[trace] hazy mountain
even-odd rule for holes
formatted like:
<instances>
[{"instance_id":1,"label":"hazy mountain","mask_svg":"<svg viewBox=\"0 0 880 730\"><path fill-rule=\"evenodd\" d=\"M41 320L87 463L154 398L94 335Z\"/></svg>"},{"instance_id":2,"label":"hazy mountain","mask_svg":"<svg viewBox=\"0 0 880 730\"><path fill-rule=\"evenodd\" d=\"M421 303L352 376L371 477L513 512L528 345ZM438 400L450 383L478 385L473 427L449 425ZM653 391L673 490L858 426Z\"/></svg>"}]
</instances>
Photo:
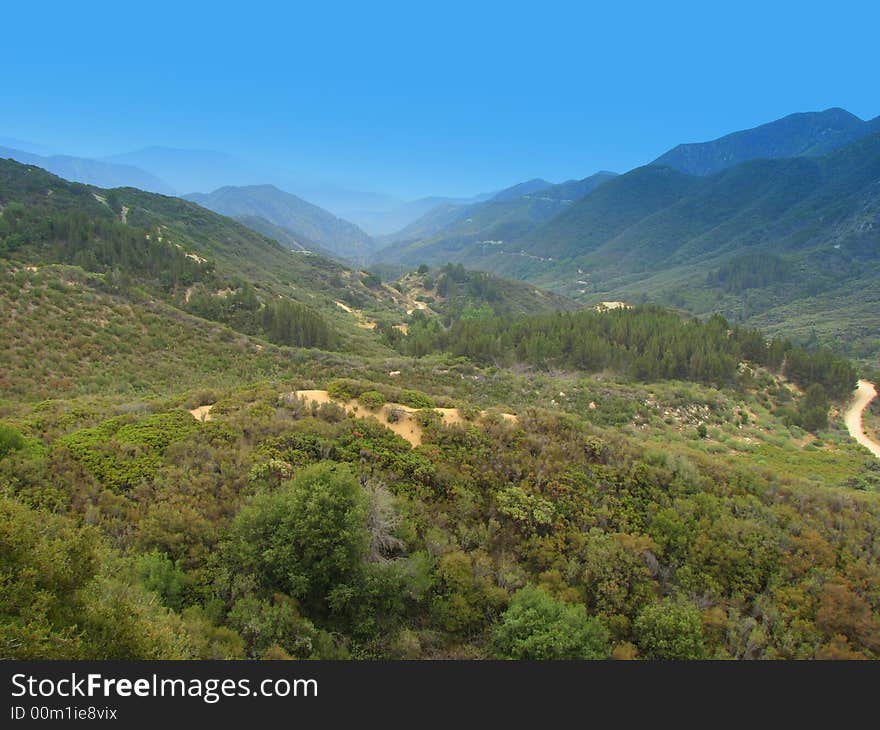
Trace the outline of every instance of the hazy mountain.
<instances>
[{"instance_id":1,"label":"hazy mountain","mask_svg":"<svg viewBox=\"0 0 880 730\"><path fill-rule=\"evenodd\" d=\"M487 201L468 205L441 205L400 231L384 239L391 244L376 253L374 257L377 261L416 264L423 262L438 263L456 259L452 252L463 250L472 245L495 246L524 234L534 226L551 218L594 189L615 176L609 172L599 172L585 179L553 185L539 179L516 185L501 191Z\"/></svg>"},{"instance_id":2,"label":"hazy mountain","mask_svg":"<svg viewBox=\"0 0 880 730\"><path fill-rule=\"evenodd\" d=\"M679 145L655 160L654 164L667 166L694 175L709 175L748 160L788 158L802 156L819 156L843 147L880 128L880 118L867 122L840 108L833 108L824 111L793 114L778 120L750 129L736 132L708 142Z\"/></svg>"},{"instance_id":3,"label":"hazy mountain","mask_svg":"<svg viewBox=\"0 0 880 730\"><path fill-rule=\"evenodd\" d=\"M194 150L152 146L131 152L110 156L104 159L110 162L133 165L143 168L167 181L179 191L210 191L225 185L241 185L254 183L265 179L252 165L229 154L208 150Z\"/></svg>"},{"instance_id":4,"label":"hazy mountain","mask_svg":"<svg viewBox=\"0 0 880 730\"><path fill-rule=\"evenodd\" d=\"M308 252L317 253L329 257L334 257L331 253L318 244L301 235L294 234L289 230L276 225L261 217L252 215L241 215L234 218L244 225L253 230L277 241L285 247L298 252Z\"/></svg>"},{"instance_id":5,"label":"hazy mountain","mask_svg":"<svg viewBox=\"0 0 880 730\"><path fill-rule=\"evenodd\" d=\"M12 137L0 136L0 147L11 148L20 151L38 155L51 156L54 151L43 145L28 141Z\"/></svg>"},{"instance_id":6,"label":"hazy mountain","mask_svg":"<svg viewBox=\"0 0 880 730\"><path fill-rule=\"evenodd\" d=\"M256 185L241 187L222 187L208 194L193 193L184 197L220 214L247 220L251 217L256 217L285 230L295 238L302 237L317 244L337 256L355 261L362 261L373 248L372 239L356 225L341 219L321 208L271 185Z\"/></svg>"},{"instance_id":7,"label":"hazy mountain","mask_svg":"<svg viewBox=\"0 0 880 730\"><path fill-rule=\"evenodd\" d=\"M462 206L484 201L492 197L493 193L487 193L467 198L457 198L438 196L431 196L407 202L400 203L389 209L354 210L344 216L354 222L370 234L374 236L391 236L405 227L433 211L446 206Z\"/></svg>"},{"instance_id":8,"label":"hazy mountain","mask_svg":"<svg viewBox=\"0 0 880 730\"><path fill-rule=\"evenodd\" d=\"M519 198L529 194L536 193L552 186L554 184L540 178L536 178L525 182L514 185L499 192L492 196L492 200L499 202L509 201Z\"/></svg>"},{"instance_id":9,"label":"hazy mountain","mask_svg":"<svg viewBox=\"0 0 880 730\"><path fill-rule=\"evenodd\" d=\"M70 181L86 183L106 188L125 187L133 187L153 192L169 195L175 195L174 189L163 180L135 166L66 155L55 155L45 156L7 147L0 147L0 158L13 159L21 163L38 166Z\"/></svg>"}]
</instances>

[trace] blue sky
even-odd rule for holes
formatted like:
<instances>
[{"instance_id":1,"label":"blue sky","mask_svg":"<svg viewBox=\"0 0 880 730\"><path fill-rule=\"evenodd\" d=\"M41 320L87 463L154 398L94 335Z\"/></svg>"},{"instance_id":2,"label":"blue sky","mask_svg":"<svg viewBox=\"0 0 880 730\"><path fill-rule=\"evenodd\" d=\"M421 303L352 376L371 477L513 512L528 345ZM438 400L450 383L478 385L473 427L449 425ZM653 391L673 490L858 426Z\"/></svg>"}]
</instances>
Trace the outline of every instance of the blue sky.
<instances>
[{"instance_id":1,"label":"blue sky","mask_svg":"<svg viewBox=\"0 0 880 730\"><path fill-rule=\"evenodd\" d=\"M880 114L877 78L878 3L839 1L827 4L783 2L544 2L330 3L176 3L9 3L0 11L4 28L0 50L0 136L35 141L58 151L91 156L107 155L151 145L221 150L266 166L283 167L293 179L327 182L411 198L429 194L469 195L538 176L557 181L608 169L621 172L649 161L678 142L708 139L795 112L841 106L866 119Z\"/></svg>"}]
</instances>

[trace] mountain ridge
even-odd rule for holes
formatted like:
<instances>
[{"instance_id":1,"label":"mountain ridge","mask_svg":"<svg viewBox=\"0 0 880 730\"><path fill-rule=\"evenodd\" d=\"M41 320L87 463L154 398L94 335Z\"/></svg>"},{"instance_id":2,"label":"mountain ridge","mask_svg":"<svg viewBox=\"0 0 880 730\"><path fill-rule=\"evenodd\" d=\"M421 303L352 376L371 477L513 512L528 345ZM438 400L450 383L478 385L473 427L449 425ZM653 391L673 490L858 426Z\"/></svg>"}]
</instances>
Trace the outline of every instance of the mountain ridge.
<instances>
[{"instance_id":1,"label":"mountain ridge","mask_svg":"<svg viewBox=\"0 0 880 730\"><path fill-rule=\"evenodd\" d=\"M372 238L354 224L271 184L244 186L225 186L206 194L194 193L182 196L187 200L197 203L218 213L237 218L259 218L286 231L296 237L303 237L336 256L356 262L363 261L374 246Z\"/></svg>"},{"instance_id":2,"label":"mountain ridge","mask_svg":"<svg viewBox=\"0 0 880 730\"><path fill-rule=\"evenodd\" d=\"M96 185L103 188L126 187L133 187L165 195L176 195L174 188L165 181L149 172L135 166L70 155L43 155L18 149L0 146L0 158L11 159L21 163L37 166L70 181Z\"/></svg>"},{"instance_id":3,"label":"mountain ridge","mask_svg":"<svg viewBox=\"0 0 880 730\"><path fill-rule=\"evenodd\" d=\"M819 156L843 147L880 128L880 118L865 121L841 108L835 107L819 112L806 112L796 113L752 128L731 133L710 141L695 143L679 144L656 159L650 164L665 165L689 174L705 176L752 159L774 159L804 156Z\"/></svg>"}]
</instances>

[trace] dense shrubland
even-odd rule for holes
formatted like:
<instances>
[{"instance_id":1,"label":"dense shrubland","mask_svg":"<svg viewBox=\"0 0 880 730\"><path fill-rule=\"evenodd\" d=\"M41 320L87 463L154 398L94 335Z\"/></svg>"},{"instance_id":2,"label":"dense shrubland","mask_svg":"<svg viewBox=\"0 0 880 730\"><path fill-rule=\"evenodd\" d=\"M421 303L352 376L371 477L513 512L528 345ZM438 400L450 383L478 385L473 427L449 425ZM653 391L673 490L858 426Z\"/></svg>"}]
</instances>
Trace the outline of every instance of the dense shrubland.
<instances>
[{"instance_id":1,"label":"dense shrubland","mask_svg":"<svg viewBox=\"0 0 880 730\"><path fill-rule=\"evenodd\" d=\"M121 416L93 403L89 408L53 402L5 427L0 477L5 502L2 551L16 556L1 617L5 655L40 655L48 638L85 630L68 648L83 655L308 657L741 658L877 657L880 652L879 577L876 535L880 506L875 494L807 486L756 464L724 460L667 440L663 449L649 449L620 430L590 425L577 417L535 409L521 412L517 425L489 417L446 428L428 417L423 444L415 449L377 423L260 388L235 393L215 404L212 421L198 424L188 414L159 406ZM48 605L38 626L24 625L41 587L24 581L40 554L15 546L30 539L20 525L37 521L48 510L60 536L57 550L77 551L84 574L73 576L60 613ZM433 398L395 386L343 379L330 385L339 400L391 398L433 406ZM121 594L132 618L108 634L100 622ZM114 564L112 586L104 571ZM149 652L138 642L152 636Z\"/></svg>"}]
</instances>

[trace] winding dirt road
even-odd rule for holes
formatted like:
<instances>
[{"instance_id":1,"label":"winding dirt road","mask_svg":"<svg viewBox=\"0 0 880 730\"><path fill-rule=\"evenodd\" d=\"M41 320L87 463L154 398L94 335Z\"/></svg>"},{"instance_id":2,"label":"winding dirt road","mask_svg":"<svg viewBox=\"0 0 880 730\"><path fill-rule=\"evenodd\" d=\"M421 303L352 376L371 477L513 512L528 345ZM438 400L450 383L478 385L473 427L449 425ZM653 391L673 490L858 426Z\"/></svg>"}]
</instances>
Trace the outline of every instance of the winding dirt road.
<instances>
[{"instance_id":1,"label":"winding dirt road","mask_svg":"<svg viewBox=\"0 0 880 730\"><path fill-rule=\"evenodd\" d=\"M859 380L854 399L846 411L844 418L846 426L851 436L861 445L868 449L875 457L880 458L880 444L869 437L864 432L862 422L863 412L877 395L875 385L865 380Z\"/></svg>"}]
</instances>

